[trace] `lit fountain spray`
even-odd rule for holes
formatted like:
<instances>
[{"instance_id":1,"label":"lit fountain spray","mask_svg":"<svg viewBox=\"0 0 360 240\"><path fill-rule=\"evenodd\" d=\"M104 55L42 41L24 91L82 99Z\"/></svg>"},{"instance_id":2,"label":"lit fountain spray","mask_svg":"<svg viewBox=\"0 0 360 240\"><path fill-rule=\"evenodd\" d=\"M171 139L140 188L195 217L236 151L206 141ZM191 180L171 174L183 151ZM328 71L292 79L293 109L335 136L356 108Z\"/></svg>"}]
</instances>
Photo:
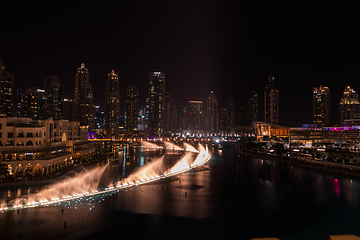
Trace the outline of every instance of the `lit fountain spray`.
<instances>
[{"instance_id":1,"label":"lit fountain spray","mask_svg":"<svg viewBox=\"0 0 360 240\"><path fill-rule=\"evenodd\" d=\"M166 149L171 150L184 151L184 149L180 147L175 144L170 142L164 141L165 150Z\"/></svg>"},{"instance_id":2,"label":"lit fountain spray","mask_svg":"<svg viewBox=\"0 0 360 240\"><path fill-rule=\"evenodd\" d=\"M153 180L157 177L159 176L166 170L164 166L163 161L164 156L163 156L159 158L155 160L154 160L135 171L126 178L122 180L115 183L115 186L118 187L123 186L127 186L133 184L137 184L144 181L148 181ZM113 187L113 184L109 184L109 188Z\"/></svg>"},{"instance_id":3,"label":"lit fountain spray","mask_svg":"<svg viewBox=\"0 0 360 240\"><path fill-rule=\"evenodd\" d=\"M62 202L67 202L97 195L116 192L120 190L152 182L185 172L202 165L209 161L211 157L207 147L205 149L200 143L198 154L194 161L192 162L191 153L187 152L174 166L167 170L165 168L163 161L163 157L154 160L135 171L126 178L113 184L111 184L103 190L98 191L98 185L101 177L106 167L95 168L91 171L80 174L61 183L57 183L42 191L36 194L32 194L16 199L15 199L8 203L4 203L0 205L0 211L14 210L32 207L38 207L53 206ZM193 149L186 147L193 153ZM159 149L161 147L155 144Z\"/></svg>"},{"instance_id":4,"label":"lit fountain spray","mask_svg":"<svg viewBox=\"0 0 360 240\"><path fill-rule=\"evenodd\" d=\"M185 150L185 151L199 153L199 151L197 150L191 145L185 142L183 143Z\"/></svg>"},{"instance_id":5,"label":"lit fountain spray","mask_svg":"<svg viewBox=\"0 0 360 240\"><path fill-rule=\"evenodd\" d=\"M151 143L146 141L140 141L141 145L142 148L146 148L157 149L163 149L163 147L156 144L155 143Z\"/></svg>"},{"instance_id":6,"label":"lit fountain spray","mask_svg":"<svg viewBox=\"0 0 360 240\"><path fill-rule=\"evenodd\" d=\"M51 204L69 200L76 198L83 197L88 195L92 195L98 192L98 186L102 175L107 165L95 168L89 171L85 171L84 173L77 174L77 176L72 178L67 179L62 182L59 182L49 186L47 189L44 189L38 193L25 196L12 200L8 204L4 203L0 205L0 210L6 210L10 205L14 208L27 206L28 207L32 207Z\"/></svg>"}]
</instances>

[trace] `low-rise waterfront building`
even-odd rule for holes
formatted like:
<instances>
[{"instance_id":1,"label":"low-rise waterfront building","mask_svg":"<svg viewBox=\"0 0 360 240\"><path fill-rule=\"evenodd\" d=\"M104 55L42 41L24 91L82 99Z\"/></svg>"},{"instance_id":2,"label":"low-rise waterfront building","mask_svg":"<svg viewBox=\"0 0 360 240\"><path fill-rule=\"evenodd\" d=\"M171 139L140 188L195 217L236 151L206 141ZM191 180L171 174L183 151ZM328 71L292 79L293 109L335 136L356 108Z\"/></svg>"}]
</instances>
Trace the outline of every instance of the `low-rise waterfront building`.
<instances>
[{"instance_id":1,"label":"low-rise waterfront building","mask_svg":"<svg viewBox=\"0 0 360 240\"><path fill-rule=\"evenodd\" d=\"M54 120L50 119L44 120L34 120L30 118L20 118L10 117L8 118L0 118L0 162L7 165L8 169L9 175L22 176L47 175L58 171L66 167L73 165L76 159L82 160L89 155L96 153L96 148L93 143L88 142L87 137L87 127L80 126L79 122L64 120Z\"/></svg>"},{"instance_id":2,"label":"low-rise waterfront building","mask_svg":"<svg viewBox=\"0 0 360 240\"><path fill-rule=\"evenodd\" d=\"M265 136L272 137L282 138L289 137L289 128L288 126L284 126L279 124L265 122L257 121L252 123L252 127L254 131L256 136L259 138L261 138Z\"/></svg>"},{"instance_id":3,"label":"low-rise waterfront building","mask_svg":"<svg viewBox=\"0 0 360 240\"><path fill-rule=\"evenodd\" d=\"M295 145L302 145L307 147L311 147L324 145L335 144L343 144L356 145L360 144L360 126L349 126L345 127L325 127L321 128L315 127L290 128L290 146Z\"/></svg>"}]
</instances>

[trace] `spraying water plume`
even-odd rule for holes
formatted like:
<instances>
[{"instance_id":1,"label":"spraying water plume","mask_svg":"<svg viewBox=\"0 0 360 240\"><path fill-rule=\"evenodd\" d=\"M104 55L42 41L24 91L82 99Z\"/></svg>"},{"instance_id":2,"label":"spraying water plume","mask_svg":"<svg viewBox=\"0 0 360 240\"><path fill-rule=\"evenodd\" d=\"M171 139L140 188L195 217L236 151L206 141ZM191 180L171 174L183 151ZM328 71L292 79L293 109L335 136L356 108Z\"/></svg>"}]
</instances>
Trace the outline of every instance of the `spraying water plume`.
<instances>
[{"instance_id":1,"label":"spraying water plume","mask_svg":"<svg viewBox=\"0 0 360 240\"><path fill-rule=\"evenodd\" d=\"M89 171L79 174L75 177L66 180L52 185L47 189L45 189L36 194L30 194L30 195L15 199L8 203L4 203L0 204L0 211L20 209L30 207L48 206L67 201L78 199L84 197L97 195L105 193L111 193L123 189L155 181L182 173L194 168L202 165L210 160L211 156L206 145L206 149L201 145L199 143L199 151L190 145L184 144L186 153L174 166L167 168L163 157L153 160L142 167L137 169L127 177L117 182L111 184L106 188L102 190L98 190L100 179L107 165L95 168ZM141 144L155 148L163 148L158 145L142 141ZM179 148L181 148L171 143L163 143L175 149L174 145ZM193 160L192 152L196 152L198 153L197 157Z\"/></svg>"},{"instance_id":2,"label":"spraying water plume","mask_svg":"<svg viewBox=\"0 0 360 240\"><path fill-rule=\"evenodd\" d=\"M118 187L122 185L128 185L141 182L142 181L147 181L152 180L159 176L166 170L163 161L164 156L152 161L149 163L136 170L132 173L126 178L122 180L115 183L115 186Z\"/></svg>"},{"instance_id":3,"label":"spraying water plume","mask_svg":"<svg viewBox=\"0 0 360 240\"><path fill-rule=\"evenodd\" d=\"M43 190L38 193L34 194L30 194L10 201L7 205L15 206L24 205L32 205L40 203L49 203L63 199L69 199L88 193L96 192L102 175L107 165L95 168L89 171L86 171L77 175L76 177L70 178L61 182L56 183ZM2 204L1 209L6 208L5 204Z\"/></svg>"},{"instance_id":4,"label":"spraying water plume","mask_svg":"<svg viewBox=\"0 0 360 240\"><path fill-rule=\"evenodd\" d=\"M170 142L164 141L164 145L166 149L181 151L184 151L184 149L180 147L175 144Z\"/></svg>"}]
</instances>

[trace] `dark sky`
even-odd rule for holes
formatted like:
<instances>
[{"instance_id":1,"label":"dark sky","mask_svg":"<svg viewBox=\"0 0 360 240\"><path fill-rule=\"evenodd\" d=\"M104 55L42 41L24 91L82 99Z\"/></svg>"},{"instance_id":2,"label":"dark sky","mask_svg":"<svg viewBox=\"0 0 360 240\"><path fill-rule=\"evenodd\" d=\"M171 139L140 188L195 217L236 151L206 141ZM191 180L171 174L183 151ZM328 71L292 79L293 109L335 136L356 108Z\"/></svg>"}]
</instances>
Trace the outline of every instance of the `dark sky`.
<instances>
[{"instance_id":1,"label":"dark sky","mask_svg":"<svg viewBox=\"0 0 360 240\"><path fill-rule=\"evenodd\" d=\"M218 96L220 105L224 107L228 97L234 97L236 106L248 98L248 93L253 89L258 91L260 96L260 119L263 119L263 92L267 75L272 71L279 89L280 107L280 122L295 126L312 122L312 88L321 84L329 87L331 92L332 114L333 125L337 122L337 107L343 90L347 84L360 92L360 49L359 45L360 23L360 5L328 4L297 2L284 2L272 3L257 1L148 1L108 3L100 1L93 5L84 2L68 5L51 2L41 3L3 3L0 18L0 54L9 72L14 72L16 88L27 88L35 85L42 87L43 78L51 74L56 75L62 80L65 97L73 97L75 71L83 61L90 72L90 81L94 89L94 103L104 108L105 78L113 68L119 75L122 90L121 95L124 101L126 86L136 83L139 87L140 105L144 106L147 90L149 73L156 70L166 73L166 94L175 96L179 108L184 107L188 100L204 100L212 89Z\"/></svg>"}]
</instances>

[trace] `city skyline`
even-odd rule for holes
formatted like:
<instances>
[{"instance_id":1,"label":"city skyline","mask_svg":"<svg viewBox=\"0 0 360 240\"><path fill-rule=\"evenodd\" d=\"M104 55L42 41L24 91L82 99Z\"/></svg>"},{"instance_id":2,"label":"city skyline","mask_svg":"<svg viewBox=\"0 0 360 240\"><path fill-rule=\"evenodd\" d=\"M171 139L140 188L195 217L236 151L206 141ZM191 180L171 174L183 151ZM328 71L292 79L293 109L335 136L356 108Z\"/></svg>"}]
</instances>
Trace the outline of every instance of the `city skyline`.
<instances>
[{"instance_id":1,"label":"city skyline","mask_svg":"<svg viewBox=\"0 0 360 240\"><path fill-rule=\"evenodd\" d=\"M209 91L215 91L221 105L226 103L228 96L233 96L236 110L240 102L246 102L248 93L255 89L259 94L259 102L263 104L264 83L271 70L276 79L280 96L279 113L279 122L297 126L312 122L312 88L321 85L328 86L332 94L331 103L332 109L336 108L343 93L334 89L342 89L348 85L356 89L360 89L357 79L360 79L357 40L356 32L359 27L355 10L357 6L348 6L344 4L304 4L296 8L278 3L265 3L207 2L187 4L157 2L121 5L112 5L100 4L96 6L75 4L70 11L67 5L60 5L48 12L40 11L40 7L51 7L39 4L29 4L16 7L17 11L4 11L1 17L6 37L0 40L0 55L6 65L7 71L15 74L15 88L28 88L41 85L44 78L50 75L56 75L61 79L64 89L73 88L74 71L83 61L90 70L93 88L99 91L94 97L94 103L104 109L105 87L102 83L113 68L120 76L121 101L124 101L126 87L132 84L139 85L139 105L143 107L146 97L148 72L159 70L167 74L167 92L176 99L180 109L193 99L205 100ZM337 111L331 111L331 120L334 125L338 120ZM14 9L13 3L5 3L3 9ZM262 104L259 104L259 117L263 116ZM162 14L153 16L152 12L161 12ZM80 13L74 9L83 9ZM14 18L19 21L7 21ZM46 15L47 21L42 21Z\"/></svg>"},{"instance_id":2,"label":"city skyline","mask_svg":"<svg viewBox=\"0 0 360 240\"><path fill-rule=\"evenodd\" d=\"M57 99L61 99L61 101L67 101L71 100L74 101L76 95L77 88L82 84L79 82L84 81L83 86L87 85L89 91L90 91L88 95L93 99L93 95L92 87L89 80L89 72L84 63L81 63L81 66L77 68L75 76L75 91L73 96L70 96L68 89L64 89L65 94L63 96L63 87L61 84L62 81L55 75L49 75L43 79L43 83L41 87L33 86L27 89L23 88L15 89L17 88L11 87L15 94L10 98L14 100L12 105L14 109L11 112L10 116L29 116L35 119L44 119L50 117L54 119L62 119L61 105L59 100L56 105L51 105ZM235 126L243 126L245 120L245 125L249 126L249 119L254 119L250 121L256 120L268 122L273 122L266 119L266 110L265 112L266 100L263 106L257 103L250 103L254 101L253 96L254 94L258 95L256 90L252 90L247 94L249 98L244 101L237 102L238 106L238 111L234 111L238 117L238 121L235 122ZM339 109L344 103L345 99L352 97L347 95L355 94L354 99L351 104L355 103L354 101L358 98L355 90L349 86L346 86L344 92L341 92L345 95L340 99L340 104L336 104L337 106L330 107L331 104L327 106L333 110L328 112L331 112L333 116L335 111L337 120L329 119L330 114L327 113L327 120L326 126L342 126L345 119L348 119L348 117L343 117L341 112L345 111ZM278 95L279 93L277 84L274 85L275 79L271 72L264 84L264 100L267 95L269 90L274 89L277 94ZM36 95L37 102L32 103L28 103L24 102L22 107L23 115L19 114L19 106L21 106L18 97L24 95L26 99L27 94L31 94L28 96ZM119 100L124 104L120 104L119 112L123 111L122 114L124 114L124 119L119 121L120 127L122 121L126 121L126 109L127 93L125 93L125 99ZM35 104L41 106L42 103L45 106L40 109L47 112L40 114L36 112L32 113L29 112L30 108L28 106L30 104ZM233 99L230 95L226 102L219 104L219 100L216 100L218 105L218 111L220 111L227 108L229 103L228 100ZM100 110L106 112L106 106L107 98L105 93L105 102L98 104L94 103L90 105L96 106ZM312 123L316 124L316 121L314 119L314 101L312 107L313 112L312 115L312 121L302 122L299 126L305 124ZM349 113L352 118L350 119L358 118L359 114L357 109L355 113ZM11 77L11 84L14 85L14 73L5 72ZM243 116L242 108L244 106L248 104L249 105L246 109L247 115ZM264 119L257 117L257 114L263 110L264 115ZM138 105L138 110L143 109L146 104L146 100L144 103ZM119 85L119 81L117 75L114 70L111 70L111 73L107 76L115 74L118 82ZM163 95L168 96L175 100L170 93L164 91ZM176 110L181 109L188 107L186 104L185 107L179 107L175 104ZM313 86L313 101L316 94L314 90L318 88ZM207 129L205 120L204 120L203 130ZM292 126L296 126L295 124L289 123L284 123L287 125ZM275 124L276 123L285 124L281 121L276 120ZM73 120L72 117L67 116L65 119ZM161 72L153 72L149 74L158 73L165 74ZM121 97L121 89L117 88ZM104 103L105 107L99 108L99 105L103 105ZM143 94L143 97L150 97L146 94ZM257 105L256 106L256 110L251 108L254 108L253 104ZM3 69L7 69L6 68L3 62ZM128 91L129 86L127 86L125 91ZM57 115L54 115L54 111L57 111ZM94 113L90 111L92 118ZM321 122L319 126L325 126ZM214 93L214 91L210 91L210 94ZM256 102L260 100L256 97ZM244 117L244 120L239 119L242 117ZM132 86L136 86L136 84L131 84ZM127 123L124 122L124 128ZM224 130L219 127L218 130ZM330 102L331 98L326 101ZM257 111L258 113L251 112L253 111ZM277 95L275 99L279 99ZM328 92L330 90L326 87ZM193 102L191 100L187 102ZM105 84L107 87L108 83ZM202 99L198 97L197 99ZM280 100L280 105L282 102ZM255 115L251 117L250 115ZM29 108L27 111L26 108ZM93 119L90 121L93 122ZM8 78L4 78L5 80ZM309 110L310 108L306 109ZM234 123L230 124L233 125Z\"/></svg>"}]
</instances>

